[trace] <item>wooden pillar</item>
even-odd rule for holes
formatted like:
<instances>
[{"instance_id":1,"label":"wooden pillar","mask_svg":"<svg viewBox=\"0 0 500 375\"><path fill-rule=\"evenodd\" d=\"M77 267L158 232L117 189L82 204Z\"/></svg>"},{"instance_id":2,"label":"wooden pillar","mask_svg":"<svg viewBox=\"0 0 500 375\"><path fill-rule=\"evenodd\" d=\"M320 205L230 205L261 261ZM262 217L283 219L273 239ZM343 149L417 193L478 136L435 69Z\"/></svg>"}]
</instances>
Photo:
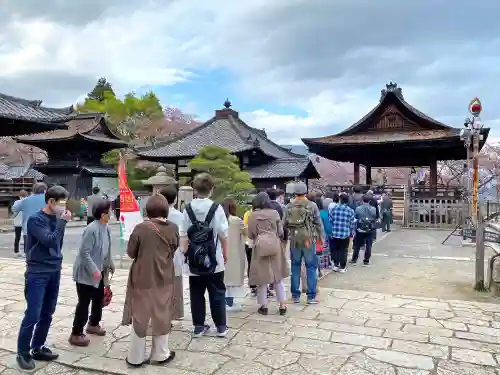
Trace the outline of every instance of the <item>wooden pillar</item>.
<instances>
[{"instance_id":1,"label":"wooden pillar","mask_svg":"<svg viewBox=\"0 0 500 375\"><path fill-rule=\"evenodd\" d=\"M372 183L371 168L370 166L365 166L366 176L366 185L369 185L371 188Z\"/></svg>"},{"instance_id":2,"label":"wooden pillar","mask_svg":"<svg viewBox=\"0 0 500 375\"><path fill-rule=\"evenodd\" d=\"M437 180L438 182L437 175L437 161L435 160L431 162L430 167L430 178L431 192L435 194L436 192L437 194Z\"/></svg>"},{"instance_id":3,"label":"wooden pillar","mask_svg":"<svg viewBox=\"0 0 500 375\"><path fill-rule=\"evenodd\" d=\"M359 163L355 162L354 165L354 174L353 181L354 185L359 185L360 181L360 176Z\"/></svg>"}]
</instances>

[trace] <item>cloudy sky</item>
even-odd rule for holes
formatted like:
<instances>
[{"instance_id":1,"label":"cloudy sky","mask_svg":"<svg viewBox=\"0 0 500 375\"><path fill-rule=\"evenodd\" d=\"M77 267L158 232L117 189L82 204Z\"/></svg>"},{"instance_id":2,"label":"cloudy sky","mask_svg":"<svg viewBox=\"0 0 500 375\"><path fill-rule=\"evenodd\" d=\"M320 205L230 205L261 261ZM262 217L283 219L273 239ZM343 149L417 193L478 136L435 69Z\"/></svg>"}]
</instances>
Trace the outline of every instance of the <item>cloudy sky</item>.
<instances>
[{"instance_id":1,"label":"cloudy sky","mask_svg":"<svg viewBox=\"0 0 500 375\"><path fill-rule=\"evenodd\" d=\"M0 92L31 99L42 99L46 105L62 106L74 103L90 91L98 77L106 76L120 95L132 90L141 92L152 89L160 96L163 103L197 114L201 120L208 119L227 97L250 125L266 129L271 138L285 144L300 143L300 138L333 134L347 127L360 118L378 102L380 91L391 79L402 87L406 100L424 112L450 125L461 126L466 115L468 102L475 96L480 96L484 107L483 121L494 128L493 136L500 136L500 0L484 0L476 2L461 0L251 0L244 1L204 0L0 0Z\"/></svg>"}]
</instances>

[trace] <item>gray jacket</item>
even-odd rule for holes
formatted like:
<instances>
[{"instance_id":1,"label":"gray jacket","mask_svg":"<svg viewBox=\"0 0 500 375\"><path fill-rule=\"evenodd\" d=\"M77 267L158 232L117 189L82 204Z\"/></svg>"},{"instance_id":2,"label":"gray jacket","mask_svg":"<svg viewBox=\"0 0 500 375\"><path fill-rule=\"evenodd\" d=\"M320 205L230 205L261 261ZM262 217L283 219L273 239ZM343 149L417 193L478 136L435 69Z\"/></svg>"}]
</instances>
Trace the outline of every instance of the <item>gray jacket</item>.
<instances>
[{"instance_id":1,"label":"gray jacket","mask_svg":"<svg viewBox=\"0 0 500 375\"><path fill-rule=\"evenodd\" d=\"M357 207L355 211L355 216L358 221L364 220L367 219L370 221L374 222L378 219L376 211L376 208L372 206L368 203L363 203L363 204ZM365 232L359 229L356 231L361 232Z\"/></svg>"},{"instance_id":2,"label":"gray jacket","mask_svg":"<svg viewBox=\"0 0 500 375\"><path fill-rule=\"evenodd\" d=\"M82 235L81 243L73 267L73 280L78 283L93 286L97 288L100 283L93 278L94 272L103 272L104 276L104 284L109 286L109 271L114 272L115 267L112 260L111 249L111 237L109 227L104 225L98 221L94 221L86 227ZM107 236L107 248L108 246L107 256L103 260L103 246L106 241L102 236Z\"/></svg>"},{"instance_id":3,"label":"gray jacket","mask_svg":"<svg viewBox=\"0 0 500 375\"><path fill-rule=\"evenodd\" d=\"M389 211L393 209L393 202L391 198L387 197L383 197L382 200L380 207L381 205L381 211L384 212Z\"/></svg>"}]
</instances>

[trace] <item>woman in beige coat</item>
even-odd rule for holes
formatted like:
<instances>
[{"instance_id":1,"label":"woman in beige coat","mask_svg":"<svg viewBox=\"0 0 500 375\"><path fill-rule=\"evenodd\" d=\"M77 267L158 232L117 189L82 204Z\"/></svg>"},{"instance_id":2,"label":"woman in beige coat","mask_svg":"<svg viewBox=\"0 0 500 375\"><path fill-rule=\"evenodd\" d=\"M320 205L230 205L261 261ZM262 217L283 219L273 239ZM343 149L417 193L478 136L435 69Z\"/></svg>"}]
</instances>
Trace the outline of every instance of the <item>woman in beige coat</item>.
<instances>
[{"instance_id":1,"label":"woman in beige coat","mask_svg":"<svg viewBox=\"0 0 500 375\"><path fill-rule=\"evenodd\" d=\"M244 282L246 260L245 245L246 229L245 231L243 220L237 216L237 204L235 200L231 198L226 198L222 205L228 221L228 259L225 266L224 281L226 288L226 311L237 311L241 310L241 306L235 302L235 298L241 298L245 297L246 293Z\"/></svg>"},{"instance_id":2,"label":"woman in beige coat","mask_svg":"<svg viewBox=\"0 0 500 375\"><path fill-rule=\"evenodd\" d=\"M290 273L285 254L285 247L282 242L283 236L283 227L278 212L270 207L270 199L266 192L260 192L254 199L252 203L253 211L249 218L248 229L248 237L253 241L254 245L250 269L250 283L257 286L257 299L260 306L258 312L263 315L268 315L267 298L267 288L268 284L273 284L279 306L279 311L280 315L286 315L286 297L283 280L288 277Z\"/></svg>"},{"instance_id":3,"label":"woman in beige coat","mask_svg":"<svg viewBox=\"0 0 500 375\"><path fill-rule=\"evenodd\" d=\"M154 195L149 198L145 209L150 220L139 224L135 227L130 237L127 250L127 254L134 260L129 273L122 325L132 325L129 350L126 361L130 366L137 367L149 362L150 360L161 364L169 362L175 357L175 352L171 352L168 347L168 337L171 330L171 322L173 314L174 286L174 269L173 256L179 245L178 227L167 220L168 214L168 201L161 195ZM150 358L145 360L146 338L150 322L153 342Z\"/></svg>"}]
</instances>

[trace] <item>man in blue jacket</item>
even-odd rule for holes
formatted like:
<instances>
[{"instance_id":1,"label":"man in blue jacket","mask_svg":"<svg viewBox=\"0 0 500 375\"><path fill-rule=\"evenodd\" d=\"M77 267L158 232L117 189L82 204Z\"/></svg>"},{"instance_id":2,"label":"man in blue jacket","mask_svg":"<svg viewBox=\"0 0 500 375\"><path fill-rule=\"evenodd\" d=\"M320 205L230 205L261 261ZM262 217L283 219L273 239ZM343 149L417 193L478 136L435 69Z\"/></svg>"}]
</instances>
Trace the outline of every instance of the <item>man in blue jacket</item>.
<instances>
[{"instance_id":1,"label":"man in blue jacket","mask_svg":"<svg viewBox=\"0 0 500 375\"><path fill-rule=\"evenodd\" d=\"M66 204L69 194L62 186L52 186L45 194L45 207L29 217L26 226L26 241L25 245L26 253L25 294L27 306L18 337L16 361L22 370L35 370L35 361L53 361L59 357L46 347L45 343L55 310L58 298L62 261L62 248L65 229L67 221L71 219L71 214L66 208Z\"/></svg>"},{"instance_id":2,"label":"man in blue jacket","mask_svg":"<svg viewBox=\"0 0 500 375\"><path fill-rule=\"evenodd\" d=\"M26 253L26 249L27 223L29 218L34 214L38 212L46 206L45 199L45 193L47 189L47 185L44 183L36 183L33 188L33 195L21 200L15 202L12 207L12 211L14 216L21 212L22 212L22 228L24 247L24 253Z\"/></svg>"}]
</instances>

